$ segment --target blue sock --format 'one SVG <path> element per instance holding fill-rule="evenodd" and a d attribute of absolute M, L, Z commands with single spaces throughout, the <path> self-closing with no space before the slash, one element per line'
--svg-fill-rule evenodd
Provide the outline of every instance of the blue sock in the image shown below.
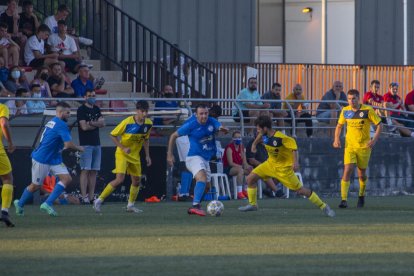
<path fill-rule="evenodd" d="M 193 177 L 193 175 L 189 172 L 184 171 L 184 172 L 181 173 L 181 183 L 180 194 L 185 195 L 189 195 L 189 192 Z"/>
<path fill-rule="evenodd" d="M 193 205 L 199 204 L 200 203 L 205 190 L 206 184 L 205 182 L 198 181 L 194 189 L 194 194 Z"/>
<path fill-rule="evenodd" d="M 25 203 L 33 197 L 33 193 L 28 190 L 28 188 L 25 188 L 23 194 L 22 194 L 20 199 L 19 200 L 18 205 L 22 208 L 24 207 Z"/>
<path fill-rule="evenodd" d="M 52 192 L 46 200 L 45 203 L 49 205 L 49 206 L 53 206 L 54 201 L 64 192 L 65 188 L 62 182 L 59 181 L 55 186 Z"/>

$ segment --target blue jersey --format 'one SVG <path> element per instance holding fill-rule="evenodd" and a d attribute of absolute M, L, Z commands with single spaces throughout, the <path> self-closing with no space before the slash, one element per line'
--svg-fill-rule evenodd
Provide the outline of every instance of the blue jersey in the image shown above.
<path fill-rule="evenodd" d="M 69 129 L 66 123 L 62 120 L 57 117 L 55 117 L 45 125 L 45 128 L 40 139 L 40 143 L 36 149 L 32 153 L 32 158 L 38 162 L 44 164 L 53 165 L 57 165 L 62 163 L 62 156 L 61 152 L 64 146 L 64 142 L 71 141 L 71 137 Z"/>
<path fill-rule="evenodd" d="M 209 117 L 205 125 L 199 123 L 195 117 L 190 117 L 177 131 L 180 137 L 186 135 L 189 137 L 190 145 L 188 156 L 200 156 L 209 162 L 212 156 L 216 154 L 215 132 L 219 129 L 221 125 L 216 119 Z"/>

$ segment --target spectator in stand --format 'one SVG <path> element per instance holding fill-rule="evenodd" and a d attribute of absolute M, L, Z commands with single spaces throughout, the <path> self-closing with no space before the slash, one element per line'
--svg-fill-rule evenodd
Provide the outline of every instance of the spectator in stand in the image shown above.
<path fill-rule="evenodd" d="M 405 107 L 401 98 L 398 94 L 398 90 L 399 86 L 398 83 L 392 82 L 389 86 L 389 90 L 384 96 L 384 101 L 388 108 L 400 110 L 405 111 Z M 390 111 L 390 115 L 392 119 L 393 124 L 396 125 L 398 130 L 403 137 L 414 137 L 414 132 L 407 128 L 410 124 L 406 116 L 397 111 Z"/>
<path fill-rule="evenodd" d="M 87 65 L 82 64 L 79 68 L 79 73 L 78 77 L 74 80 L 72 81 L 71 86 L 72 87 L 74 91 L 75 97 L 84 97 L 86 93 L 87 90 L 93 90 L 94 86 L 91 80 L 90 81 L 90 76 L 89 69 Z"/>
<path fill-rule="evenodd" d="M 59 62 L 57 53 L 45 54 L 45 50 L 44 41 L 47 40 L 50 33 L 50 29 L 47 25 L 41 24 L 37 30 L 36 35 L 31 36 L 28 40 L 25 47 L 24 56 L 25 61 L 28 66 L 36 68 L 40 67 L 44 65 L 48 65 Z M 63 67 L 66 65 L 62 62 Z"/>
<path fill-rule="evenodd" d="M 19 32 L 19 23 L 20 17 L 18 13 L 17 6 L 18 8 L 18 1 L 16 0 L 8 0 L 7 3 L 7 9 L 0 16 L 0 22 L 3 22 L 7 24 L 8 28 L 7 27 L 7 31 L 11 36 L 11 38 L 22 48 L 20 49 L 24 49 L 27 40 L 26 36 Z"/>
<path fill-rule="evenodd" d="M 10 68 L 10 72 L 9 77 L 5 85 L 5 88 L 12 93 L 16 93 L 16 92 L 19 88 L 23 88 L 27 91 L 30 91 L 28 82 L 27 81 L 23 70 L 21 70 L 19 66 L 14 66 Z"/>
<path fill-rule="evenodd" d="M 36 15 L 33 11 L 33 5 L 32 1 L 23 1 L 22 8 L 22 13 L 20 13 L 19 27 L 19 31 L 23 34 L 28 38 L 35 34 L 37 29 L 40 25 L 39 21 Z"/>
<path fill-rule="evenodd" d="M 44 23 L 45 24 L 50 28 L 52 34 L 54 33 L 58 33 L 58 21 L 61 20 L 66 20 L 67 16 L 70 14 L 70 10 L 67 5 L 63 4 L 62 4 L 60 5 L 59 5 L 57 10 L 55 14 L 45 18 Z M 79 49 L 79 45 L 78 44 L 80 43 L 84 45 L 89 46 L 93 44 L 93 41 L 90 39 L 82 37 L 74 37 L 75 41 L 77 44 L 78 49 Z M 68 30 L 68 33 L 73 36 L 75 35 L 75 34 L 74 30 Z"/>
<path fill-rule="evenodd" d="M 105 126 L 104 118 L 101 113 L 100 108 L 96 104 L 96 98 L 95 91 L 89 89 L 84 93 L 85 103 L 78 108 L 77 113 L 79 140 L 80 145 L 84 147 L 84 151 L 81 156 L 80 161 L 81 172 L 80 177 L 80 186 L 82 199 L 83 203 L 88 204 L 92 202 L 94 198 L 97 173 L 100 169 L 101 159 L 101 150 L 99 133 L 99 129 Z"/>
<path fill-rule="evenodd" d="M 5 62 L 3 58 L 4 57 L 0 57 L 0 86 L 4 88 L 4 86 L 8 79 L 10 73 L 9 69 L 5 66 Z"/>
<path fill-rule="evenodd" d="M 0 22 L 0 56 L 4 57 L 4 62 L 7 66 L 11 64 L 13 66 L 17 66 L 19 62 L 19 55 L 20 47 L 11 39 L 9 34 L 7 32 L 7 26 L 4 22 Z"/>
<path fill-rule="evenodd" d="M 28 100 L 26 103 L 27 109 L 29 114 L 39 114 L 43 113 L 43 112 L 46 107 L 46 105 L 44 101 L 38 100 Z M 41 86 L 38 84 L 32 84 L 31 87 L 31 98 L 36 99 L 40 99 L 41 97 Z"/>
<path fill-rule="evenodd" d="M 276 123 L 279 128 L 284 129 L 284 118 L 288 116 L 288 113 L 284 110 L 282 110 L 282 103 L 276 102 L 271 102 L 270 105 L 270 110 L 271 108 L 270 114 L 271 114 L 273 118 L 277 118 Z M 262 99 L 277 100 L 281 100 L 281 93 L 282 87 L 280 83 L 273 83 L 271 90 L 262 95 Z"/>
<path fill-rule="evenodd" d="M 179 105 L 177 101 L 170 101 L 166 100 L 168 101 L 156 101 L 155 104 L 155 109 L 153 109 L 157 111 L 164 110 L 168 110 L 175 109 L 179 108 Z M 154 120 L 154 125 L 161 126 L 165 125 L 169 125 L 177 120 L 176 118 L 167 117 L 165 118 L 159 117 L 155 117 Z M 162 99 L 163 98 L 174 98 L 175 94 L 171 85 L 165 85 L 161 94 Z"/>
<path fill-rule="evenodd" d="M 268 111 L 258 111 L 262 109 L 266 109 L 270 108 L 270 104 L 266 103 L 258 102 L 252 102 L 249 100 L 260 100 L 261 98 L 259 93 L 257 90 L 257 77 L 252 77 L 248 79 L 248 87 L 241 90 L 236 99 L 243 100 L 248 100 L 245 102 L 239 102 L 238 104 L 242 112 L 244 118 L 251 117 L 251 119 L 244 119 L 244 123 L 248 123 L 250 120 L 250 125 L 251 127 L 248 134 L 250 136 L 254 136 L 254 120 L 260 115 L 268 115 Z M 233 117 L 236 122 L 240 122 L 240 115 L 236 106 L 234 106 L 232 112 Z M 249 110 L 253 108 L 255 110 Z"/>
<path fill-rule="evenodd" d="M 245 176 L 251 172 L 252 168 L 247 162 L 245 153 L 245 149 L 242 143 L 242 139 L 240 131 L 234 131 L 232 135 L 232 142 L 226 146 L 223 158 L 223 162 L 224 172 L 230 176 L 237 176 L 237 199 L 246 199 L 247 197 L 246 185 Z"/>
<path fill-rule="evenodd" d="M 337 104 L 333 102 L 321 102 L 317 108 L 317 113 L 316 118 L 317 116 L 318 121 L 328 123 L 333 126 L 336 125 L 337 120 L 340 110 Z M 324 101 L 328 100 L 337 101 L 347 101 L 347 97 L 343 90 L 343 83 L 339 81 L 335 81 L 332 88 L 328 91 L 324 95 L 321 100 Z M 340 106 L 345 106 L 348 104 L 343 103 L 339 103 Z"/>
<path fill-rule="evenodd" d="M 407 111 L 414 112 L 414 90 L 413 90 L 407 94 L 405 98 L 405 106 Z M 408 115 L 408 118 L 411 120 L 410 125 L 411 128 L 414 128 L 414 115 Z"/>
<path fill-rule="evenodd" d="M 17 116 L 24 115 L 28 114 L 28 111 L 25 100 L 11 100 L 7 102 L 7 105 L 10 111 L 10 115 Z M 29 91 L 24 88 L 18 88 L 15 94 L 15 97 L 28 98 L 30 98 L 30 94 Z"/>
<path fill-rule="evenodd" d="M 222 110 L 221 106 L 217 104 L 214 104 L 210 107 L 209 112 L 209 116 L 214 118 L 218 120 L 218 119 L 222 114 Z"/>
<path fill-rule="evenodd" d="M 67 35 L 67 26 L 65 20 L 58 20 L 58 33 L 54 33 L 50 35 L 47 42 L 50 47 L 51 52 L 58 53 L 58 59 L 64 62 L 67 69 L 71 72 L 75 74 L 78 72 L 79 67 L 81 64 L 81 57 L 77 47 L 75 41 L 71 36 Z"/>
<path fill-rule="evenodd" d="M 62 98 L 66 98 L 75 96 L 74 95 L 74 91 L 73 89 L 67 81 L 62 71 L 62 67 L 59 63 L 55 63 L 51 65 L 51 74 L 48 79 L 47 81 L 50 87 L 51 93 L 53 97 Z"/>
<path fill-rule="evenodd" d="M 305 100 L 302 87 L 300 84 L 296 84 L 293 88 L 292 93 L 288 94 L 285 99 L 290 105 L 293 108 L 296 122 L 296 124 L 301 122 L 305 123 L 307 136 L 309 138 L 311 138 L 313 133 L 313 126 L 312 117 L 308 110 L 309 104 L 301 102 L 289 102 L 289 100 Z M 292 117 L 290 112 L 288 112 L 288 120 L 291 124 Z M 287 104 L 283 103 L 283 110 L 289 110 Z"/>

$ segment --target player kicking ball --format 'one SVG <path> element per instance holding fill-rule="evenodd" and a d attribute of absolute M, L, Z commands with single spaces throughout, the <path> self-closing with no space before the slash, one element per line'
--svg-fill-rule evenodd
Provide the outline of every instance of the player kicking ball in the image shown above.
<path fill-rule="evenodd" d="M 269 158 L 263 163 L 256 167 L 247 177 L 248 193 L 249 204 L 238 208 L 241 212 L 254 211 L 258 211 L 257 198 L 257 182 L 260 178 L 264 180 L 271 178 L 277 179 L 281 184 L 300 195 L 308 198 L 311 202 L 322 210 L 324 214 L 330 217 L 334 217 L 335 213 L 326 203 L 321 200 L 317 194 L 303 185 L 295 174 L 295 171 L 299 169 L 297 146 L 295 139 L 286 135 L 281 132 L 272 129 L 272 122 L 269 116 L 261 116 L 256 119 L 255 124 L 258 134 L 252 145 L 252 153 L 256 152 L 256 145 L 263 140 Z"/>
<path fill-rule="evenodd" d="M 365 200 L 365 192 L 367 181 L 366 169 L 367 169 L 372 149 L 376 143 L 380 135 L 382 128 L 381 120 L 372 107 L 365 105 L 359 103 L 359 91 L 355 90 L 349 90 L 347 94 L 347 100 L 349 105 L 343 108 L 340 114 L 337 126 L 335 132 L 335 137 L 333 145 L 334 148 L 341 148 L 340 135 L 343 125 L 347 123 L 347 129 L 345 141 L 344 160 L 344 171 L 341 183 L 341 201 L 338 208 L 348 208 L 347 200 L 350 183 L 350 179 L 356 164 L 358 173 L 360 187 L 357 208 L 364 208 Z M 376 126 L 376 130 L 373 139 L 370 138 L 370 127 L 372 123 Z"/>

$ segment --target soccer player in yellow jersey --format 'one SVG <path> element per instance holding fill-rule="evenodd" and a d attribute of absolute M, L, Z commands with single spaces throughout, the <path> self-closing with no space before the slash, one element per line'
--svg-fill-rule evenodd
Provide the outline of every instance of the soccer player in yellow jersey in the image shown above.
<path fill-rule="evenodd" d="M 340 135 L 343 125 L 347 123 L 347 129 L 345 141 L 344 162 L 344 171 L 341 183 L 341 199 L 340 208 L 347 208 L 347 199 L 350 182 L 350 178 L 356 164 L 357 167 L 360 187 L 357 208 L 363 208 L 365 200 L 365 192 L 367 180 L 366 171 L 369 161 L 372 149 L 376 143 L 380 135 L 382 128 L 381 120 L 372 107 L 364 104 L 360 104 L 360 100 L 359 91 L 353 89 L 348 91 L 347 96 L 348 105 L 342 109 L 335 132 L 335 137 L 333 145 L 334 148 L 341 148 Z M 370 127 L 372 123 L 376 126 L 376 130 L 372 140 L 370 137 Z"/>
<path fill-rule="evenodd" d="M 249 211 L 254 211 L 258 210 L 257 201 L 257 182 L 260 178 L 266 180 L 269 178 L 275 178 L 286 187 L 302 196 L 306 196 L 309 200 L 323 211 L 328 217 L 334 217 L 335 213 L 326 203 L 322 201 L 316 193 L 305 187 L 299 180 L 295 173 L 299 168 L 297 146 L 295 139 L 286 135 L 281 132 L 272 129 L 272 122 L 269 116 L 261 116 L 256 119 L 255 123 L 258 134 L 252 145 L 252 152 L 256 152 L 256 146 L 262 139 L 268 154 L 268 159 L 263 163 L 256 167 L 247 177 L 248 190 L 248 196 L 249 204 L 245 206 L 239 207 L 239 210 L 244 212 Z"/>
<path fill-rule="evenodd" d="M 107 185 L 99 197 L 99 198 L 94 201 L 94 208 L 96 212 L 101 212 L 101 208 L 102 202 L 125 180 L 125 174 L 130 174 L 132 182 L 130 188 L 130 193 L 127 208 L 126 207 L 127 212 L 139 213 L 143 211 L 134 206 L 140 187 L 141 169 L 140 152 L 143 146 L 145 153 L 147 166 L 151 166 L 151 160 L 149 152 L 149 139 L 152 126 L 152 121 L 148 118 L 147 118 L 149 106 L 147 101 L 141 100 L 136 103 L 136 114 L 125 119 L 111 132 L 111 138 L 117 147 L 115 155 L 115 168 L 112 172 L 116 174 L 116 178 Z"/>
<path fill-rule="evenodd" d="M 2 140 L 2 136 L 4 136 L 8 143 L 8 147 L 7 152 L 11 153 L 15 150 L 15 146 L 13 144 L 9 124 L 9 110 L 7 106 L 3 104 L 0 104 L 0 177 L 3 183 L 1 195 L 2 200 L 1 213 L 1 220 L 9 227 L 14 227 L 14 224 L 10 220 L 8 210 L 11 204 L 13 195 L 13 183 L 12 168 L 8 157 L 3 145 Z"/>

